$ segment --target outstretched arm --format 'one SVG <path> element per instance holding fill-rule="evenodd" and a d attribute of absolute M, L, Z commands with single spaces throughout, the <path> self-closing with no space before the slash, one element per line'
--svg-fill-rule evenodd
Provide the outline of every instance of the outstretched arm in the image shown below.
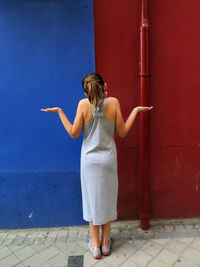
<path fill-rule="evenodd" d="M 58 114 L 61 120 L 63 125 L 68 133 L 73 139 L 77 138 L 80 134 L 82 129 L 83 123 L 83 106 L 81 101 L 80 101 L 77 108 L 76 116 L 72 125 L 70 121 L 69 121 L 67 117 L 63 111 L 60 107 L 50 108 L 44 109 L 40 109 L 43 111 L 59 113 Z"/>
<path fill-rule="evenodd" d="M 116 128 L 117 134 L 121 137 L 125 137 L 128 133 L 133 124 L 138 113 L 141 112 L 147 111 L 152 109 L 154 107 L 145 107 L 139 106 L 134 108 L 130 114 L 128 118 L 125 123 L 121 112 L 121 110 L 120 105 L 118 100 L 116 100 Z"/>

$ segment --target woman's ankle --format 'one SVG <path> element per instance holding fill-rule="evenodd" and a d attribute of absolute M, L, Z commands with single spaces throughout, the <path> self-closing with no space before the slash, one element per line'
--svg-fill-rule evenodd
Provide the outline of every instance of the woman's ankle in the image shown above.
<path fill-rule="evenodd" d="M 95 248 L 100 248 L 100 243 L 101 242 L 97 243 L 93 241 L 92 243 L 92 247 Z"/>
<path fill-rule="evenodd" d="M 101 245 L 107 246 L 108 244 L 108 239 L 104 239 L 106 240 L 101 240 Z"/>

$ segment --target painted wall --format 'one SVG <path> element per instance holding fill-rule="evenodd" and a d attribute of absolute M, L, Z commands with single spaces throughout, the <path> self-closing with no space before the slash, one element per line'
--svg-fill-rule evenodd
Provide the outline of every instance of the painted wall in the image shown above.
<path fill-rule="evenodd" d="M 200 141 L 199 106 L 200 92 L 199 88 L 200 82 L 200 37 L 197 33 L 199 29 L 198 25 L 200 2 L 197 0 L 190 2 L 186 0 L 166 1 L 165 2 L 156 0 L 150 8 L 151 26 L 150 42 L 151 46 L 151 67 L 152 75 L 150 100 L 157 109 L 152 114 L 150 123 L 151 127 L 150 133 L 151 137 L 151 168 L 150 172 L 151 186 L 151 213 L 153 218 L 169 218 L 200 217 Z"/>
<path fill-rule="evenodd" d="M 102 74 L 109 87 L 109 95 L 119 97 L 124 118 L 128 116 L 133 107 L 139 105 L 139 48 L 140 0 L 126 0 L 122 6 L 120 0 L 94 0 L 95 24 L 95 55 L 94 45 L 93 0 L 81 0 L 46 1 L 38 0 L 14 0 L 6 1 L 0 0 L 0 87 L 1 91 L 0 106 L 1 137 L 0 156 L 0 229 L 15 228 L 48 227 L 86 224 L 82 218 L 82 210 L 80 180 L 80 152 L 82 136 L 76 140 L 70 139 L 57 114 L 41 113 L 40 108 L 60 106 L 73 122 L 78 100 L 84 97 L 81 86 L 82 77 L 95 69 Z M 153 0 L 149 8 L 150 26 L 150 68 L 152 75 L 150 82 L 150 103 L 154 108 L 150 115 L 150 166 L 151 218 L 162 218 L 195 217 L 200 216 L 199 206 L 200 202 L 199 186 L 200 176 L 200 127 L 198 123 L 198 101 L 200 94 L 198 87 L 200 83 L 200 60 L 198 28 L 198 12 L 200 5 L 199 0 L 194 0 L 192 6 L 187 0 L 165 1 Z M 139 163 L 139 118 L 137 118 L 132 130 L 125 139 L 116 138 L 118 152 L 119 182 L 118 219 L 139 219 L 138 203 Z"/>
<path fill-rule="evenodd" d="M 94 46 L 93 0 L 65 0 L 61 1 L 19 0 L 4 1 L 0 0 L 0 88 L 1 92 L 0 103 L 0 121 L 1 125 L 0 138 L 1 142 L 0 155 L 0 229 L 63 226 L 84 224 L 82 217 L 82 210 L 80 180 L 80 153 L 82 136 L 75 140 L 71 139 L 64 128 L 57 114 L 41 112 L 41 108 L 60 106 L 73 122 L 78 101 L 84 97 L 81 82 L 84 75 L 95 70 Z"/>
<path fill-rule="evenodd" d="M 133 107 L 139 105 L 139 70 L 138 66 L 139 56 L 139 27 L 140 1 L 126 0 L 122 6 L 121 1 L 100 1 L 96 0 L 94 3 L 95 25 L 95 34 L 96 70 L 101 73 L 108 85 L 108 96 L 116 96 L 120 101 L 123 118 L 127 118 Z M 139 217 L 138 205 L 139 161 L 139 121 L 137 117 L 134 126 L 127 136 L 123 139 L 116 137 L 118 157 L 119 188 L 118 203 L 118 219 L 131 219 Z"/>
<path fill-rule="evenodd" d="M 196 0 L 191 2 L 186 0 L 155 1 L 149 1 L 150 37 L 150 71 L 152 75 L 149 88 L 150 96 L 149 103 L 155 107 L 149 115 L 150 121 L 150 171 L 149 175 L 151 196 L 150 203 L 150 209 L 151 218 L 155 219 L 196 217 L 200 216 L 200 131 L 198 103 L 200 98 L 199 86 L 200 82 L 200 38 L 198 34 L 199 26 L 199 14 L 200 2 Z M 139 92 L 139 33 L 141 0 L 127 0 L 122 3 L 118 0 L 94 0 L 95 12 L 95 32 L 96 68 L 108 82 L 109 88 L 109 94 L 119 98 L 125 119 L 135 105 L 140 105 Z M 116 138 L 117 142 L 119 173 L 119 194 L 118 207 L 119 219 L 134 219 L 139 218 L 138 186 L 139 180 L 139 116 L 131 131 L 125 139 Z"/>

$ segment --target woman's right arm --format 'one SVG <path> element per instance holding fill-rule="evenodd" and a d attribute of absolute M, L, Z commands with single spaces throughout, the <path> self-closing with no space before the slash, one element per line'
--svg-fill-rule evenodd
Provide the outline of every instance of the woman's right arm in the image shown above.
<path fill-rule="evenodd" d="M 122 115 L 119 101 L 117 99 L 115 100 L 116 104 L 116 122 L 115 120 L 116 126 L 116 131 L 118 135 L 119 136 L 123 138 L 124 137 L 127 135 L 134 122 L 136 117 L 139 112 L 142 112 L 147 111 L 152 109 L 154 107 L 145 107 L 139 106 L 134 108 L 130 114 L 125 123 Z"/>

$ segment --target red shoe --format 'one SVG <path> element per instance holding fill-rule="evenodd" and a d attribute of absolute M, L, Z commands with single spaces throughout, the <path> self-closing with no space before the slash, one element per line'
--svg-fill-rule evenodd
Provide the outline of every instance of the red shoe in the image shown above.
<path fill-rule="evenodd" d="M 100 259 L 101 257 L 101 253 L 100 248 L 93 248 L 92 246 L 93 240 L 90 240 L 88 246 L 91 252 L 94 259 Z"/>
<path fill-rule="evenodd" d="M 107 256 L 110 255 L 111 251 L 111 249 L 112 239 L 108 237 L 108 245 L 107 246 L 105 245 L 101 245 L 101 251 L 103 256 Z"/>

